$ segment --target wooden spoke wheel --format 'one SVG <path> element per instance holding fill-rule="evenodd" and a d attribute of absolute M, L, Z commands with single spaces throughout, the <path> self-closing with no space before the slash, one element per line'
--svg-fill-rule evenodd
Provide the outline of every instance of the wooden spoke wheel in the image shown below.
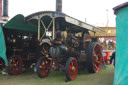
<path fill-rule="evenodd" d="M 88 47 L 87 54 L 88 54 L 87 63 L 87 68 L 90 73 L 95 73 L 100 71 L 102 58 L 101 48 L 99 44 L 95 42 L 91 43 L 90 44 Z"/>
<path fill-rule="evenodd" d="M 41 78 L 47 77 L 49 75 L 50 71 L 50 65 L 51 61 L 46 57 L 42 57 L 38 60 L 37 65 L 37 75 Z"/>
<path fill-rule="evenodd" d="M 72 57 L 68 58 L 68 59 L 66 63 L 65 70 L 67 80 L 74 80 L 76 78 L 78 69 L 77 60 L 75 58 Z"/>
<path fill-rule="evenodd" d="M 18 56 L 11 56 L 13 57 L 9 58 L 9 65 L 8 63 L 7 70 L 8 74 L 13 75 L 19 74 L 21 72 L 23 64 L 22 59 Z"/>
<path fill-rule="evenodd" d="M 1 57 L 0 59 L 0 70 L 2 70 L 5 66 L 5 62 Z"/>

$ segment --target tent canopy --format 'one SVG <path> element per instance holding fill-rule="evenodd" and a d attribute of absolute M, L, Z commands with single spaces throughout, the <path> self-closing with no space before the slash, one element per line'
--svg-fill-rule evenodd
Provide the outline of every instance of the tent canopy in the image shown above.
<path fill-rule="evenodd" d="M 5 62 L 6 65 L 8 65 L 8 63 L 6 55 L 6 48 L 5 43 L 4 36 L 1 25 L 0 28 L 0 58 L 2 58 Z"/>
<path fill-rule="evenodd" d="M 26 31 L 37 32 L 38 29 L 36 28 L 38 27 L 31 24 L 25 23 L 24 20 L 25 22 L 24 17 L 24 16 L 20 14 L 19 14 L 15 16 L 4 25 L 3 28 L 13 29 Z"/>
<path fill-rule="evenodd" d="M 128 2 L 121 4 L 115 7 L 114 10 L 114 11 L 116 15 L 116 51 L 115 64 L 114 77 L 114 81 L 113 85 L 128 85 L 128 38 L 126 38 L 128 35 Z"/>

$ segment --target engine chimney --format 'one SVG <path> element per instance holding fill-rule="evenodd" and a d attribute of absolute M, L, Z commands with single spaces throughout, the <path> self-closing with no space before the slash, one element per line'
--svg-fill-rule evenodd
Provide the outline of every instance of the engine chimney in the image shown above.
<path fill-rule="evenodd" d="M 8 0 L 3 0 L 3 16 L 2 17 L 3 21 L 7 21 L 8 19 Z"/>
<path fill-rule="evenodd" d="M 56 0 L 56 11 L 58 12 L 62 12 L 62 0 Z"/>
<path fill-rule="evenodd" d="M 2 8 L 2 0 L 0 0 L 0 22 L 2 19 L 2 11 L 3 13 Z"/>

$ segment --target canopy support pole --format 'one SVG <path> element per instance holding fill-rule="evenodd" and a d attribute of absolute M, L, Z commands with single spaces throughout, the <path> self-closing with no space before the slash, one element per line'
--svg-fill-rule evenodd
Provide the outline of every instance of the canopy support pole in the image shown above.
<path fill-rule="evenodd" d="M 38 19 L 38 40 L 40 40 L 40 19 Z"/>
<path fill-rule="evenodd" d="M 55 38 L 55 18 L 53 18 L 53 41 Z"/>

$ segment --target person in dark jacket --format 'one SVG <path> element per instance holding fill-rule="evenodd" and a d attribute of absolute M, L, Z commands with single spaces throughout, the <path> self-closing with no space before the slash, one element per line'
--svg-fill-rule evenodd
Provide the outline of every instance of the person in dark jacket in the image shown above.
<path fill-rule="evenodd" d="M 110 59 L 110 63 L 111 65 L 113 60 L 114 62 L 114 67 L 115 65 L 115 52 L 113 52 Z"/>

